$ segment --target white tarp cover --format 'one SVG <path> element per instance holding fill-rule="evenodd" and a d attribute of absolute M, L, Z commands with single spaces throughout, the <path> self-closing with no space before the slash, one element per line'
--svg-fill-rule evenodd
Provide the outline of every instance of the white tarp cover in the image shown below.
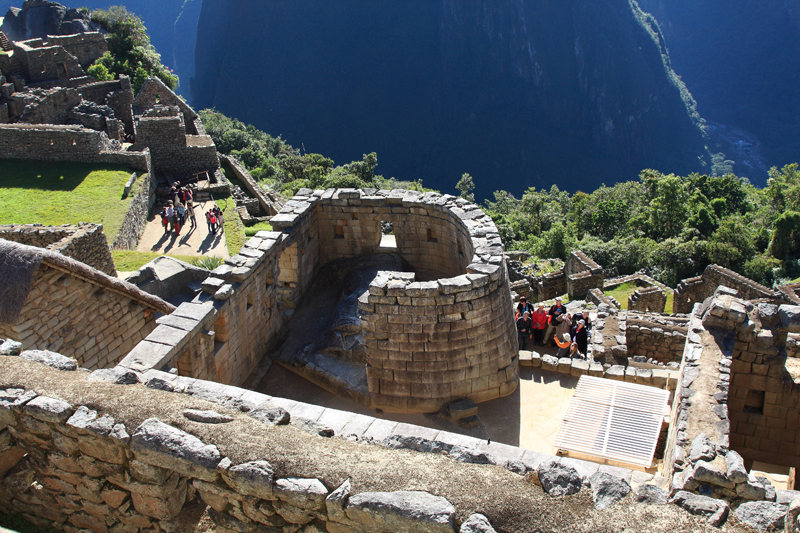
<path fill-rule="evenodd" d="M 555 442 L 557 449 L 645 467 L 651 466 L 669 395 L 668 391 L 649 386 L 583 375 L 579 381 Z"/>

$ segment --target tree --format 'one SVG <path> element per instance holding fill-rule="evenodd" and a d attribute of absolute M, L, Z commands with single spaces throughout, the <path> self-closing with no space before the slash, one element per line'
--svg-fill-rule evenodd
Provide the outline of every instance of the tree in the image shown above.
<path fill-rule="evenodd" d="M 109 73 L 117 76 L 126 75 L 132 78 L 133 91 L 137 93 L 147 76 L 156 76 L 173 90 L 179 85 L 179 79 L 168 68 L 161 64 L 161 56 L 151 44 L 145 27 L 140 18 L 122 6 L 112 6 L 108 10 L 98 9 L 91 13 L 92 21 L 100 25 L 108 34 L 106 38 L 110 50 L 97 60 L 94 65 L 103 65 Z"/>
<path fill-rule="evenodd" d="M 475 186 L 474 181 L 472 177 L 469 173 L 464 173 L 461 178 L 456 184 L 456 188 L 459 192 L 459 197 L 463 198 L 471 202 L 475 202 L 474 192 Z"/>
<path fill-rule="evenodd" d="M 106 66 L 100 63 L 96 63 L 91 66 L 87 69 L 87 74 L 95 78 L 98 82 L 105 81 L 109 81 L 113 79 L 113 75 L 109 72 Z"/>
<path fill-rule="evenodd" d="M 795 256 L 800 250 L 800 212 L 794 211 L 787 211 L 779 216 L 776 220 L 773 228 L 772 239 L 770 246 L 770 250 L 773 256 L 778 259 L 789 259 Z"/>

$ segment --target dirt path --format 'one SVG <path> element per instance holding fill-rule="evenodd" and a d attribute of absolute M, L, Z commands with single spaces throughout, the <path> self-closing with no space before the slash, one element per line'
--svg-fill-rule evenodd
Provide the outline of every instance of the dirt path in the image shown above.
<path fill-rule="evenodd" d="M 146 252 L 155 252 L 173 255 L 217 256 L 225 259 L 229 258 L 224 232 L 220 229 L 214 234 L 210 234 L 205 219 L 206 203 L 200 203 L 195 206 L 197 225 L 194 229 L 188 221 L 186 228 L 181 228 L 180 236 L 176 236 L 174 232 L 164 233 L 160 218 L 157 214 L 149 220 L 144 233 L 138 244 L 137 251 Z M 208 201 L 208 208 L 213 207 Z"/>

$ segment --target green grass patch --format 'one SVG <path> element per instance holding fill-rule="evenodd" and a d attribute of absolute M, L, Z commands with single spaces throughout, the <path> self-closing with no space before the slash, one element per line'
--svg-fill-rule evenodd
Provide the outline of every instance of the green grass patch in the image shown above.
<path fill-rule="evenodd" d="M 230 197 L 224 197 L 222 198 L 217 198 L 215 202 L 218 207 L 223 211 L 224 229 L 228 251 L 230 256 L 237 255 L 244 245 L 246 240 L 245 229 L 236 210 L 235 201 Z"/>
<path fill-rule="evenodd" d="M 628 309 L 628 299 L 639 287 L 634 280 L 620 285 L 610 291 L 603 291 L 608 296 L 613 296 L 620 304 L 621 309 L 626 310 Z M 673 314 L 674 292 L 668 292 L 664 312 L 669 314 Z"/>
<path fill-rule="evenodd" d="M 114 241 L 136 191 L 131 192 L 127 199 L 122 199 L 123 188 L 132 171 L 121 165 L 98 165 L 78 163 L 63 163 L 5 160 L 0 160 L 0 224 L 19 224 L 40 223 L 46 225 L 76 224 L 80 222 L 102 223 L 109 243 Z"/>
<path fill-rule="evenodd" d="M 118 271 L 127 272 L 135 271 L 154 259 L 163 255 L 167 255 L 201 268 L 212 270 L 224 262 L 223 258 L 215 256 L 193 256 L 166 254 L 162 254 L 154 252 L 144 252 L 125 250 L 112 250 L 112 254 L 116 267 Z"/>
<path fill-rule="evenodd" d="M 259 222 L 254 225 L 245 227 L 244 230 L 246 236 L 249 237 L 255 236 L 259 231 L 272 231 L 272 226 L 267 222 Z"/>
<path fill-rule="evenodd" d="M 604 291 L 606 295 L 614 297 L 620 304 L 621 309 L 627 310 L 628 306 L 628 298 L 639 288 L 635 281 L 624 283 L 609 291 Z"/>

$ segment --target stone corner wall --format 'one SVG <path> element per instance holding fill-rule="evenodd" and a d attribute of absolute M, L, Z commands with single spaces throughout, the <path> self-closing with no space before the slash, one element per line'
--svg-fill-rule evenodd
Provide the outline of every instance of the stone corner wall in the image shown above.
<path fill-rule="evenodd" d="M 662 313 L 665 308 L 667 300 L 667 294 L 656 286 L 638 289 L 628 298 L 628 309 L 634 311 Z"/>
<path fill-rule="evenodd" d="M 77 231 L 58 242 L 50 245 L 49 249 L 88 265 L 110 276 L 115 277 L 117 273 L 113 258 L 111 254 L 107 239 L 103 231 L 103 225 L 88 224 L 79 226 Z"/>
<path fill-rule="evenodd" d="M 701 276 L 682 280 L 675 292 L 673 308 L 675 313 L 689 313 L 695 302 L 701 302 L 714 294 L 718 287 L 723 286 L 736 290 L 739 296 L 745 300 L 751 300 L 766 299 L 778 304 L 785 300 L 780 290 L 772 290 L 750 279 L 719 265 L 713 264 L 706 267 Z"/>
<path fill-rule="evenodd" d="M 150 211 L 155 203 L 157 190 L 157 181 L 152 173 L 148 173 L 143 176 L 135 178 L 140 180 L 139 191 L 132 201 L 119 232 L 111 246 L 114 250 L 135 250 L 145 229 Z M 145 153 L 149 159 L 149 151 Z"/>
<path fill-rule="evenodd" d="M 0 239 L 51 250 L 81 262 L 111 276 L 116 276 L 116 270 L 102 225 L 86 223 L 82 223 L 76 226 L 44 226 L 40 224 L 20 225 L 0 225 Z"/>
<path fill-rule="evenodd" d="M 744 463 L 755 460 L 786 466 L 800 466 L 800 446 L 795 429 L 800 412 L 800 365 L 795 365 L 786 348 L 795 332 L 800 332 L 800 306 L 778 306 L 768 303 L 754 304 L 730 295 L 729 291 L 721 289 L 702 304 L 695 304 L 681 367 L 681 382 L 672 413 L 665 463 L 673 491 L 689 491 L 729 500 L 760 500 L 774 498 L 774 489 L 765 478 L 756 478 L 748 474 Z"/>

